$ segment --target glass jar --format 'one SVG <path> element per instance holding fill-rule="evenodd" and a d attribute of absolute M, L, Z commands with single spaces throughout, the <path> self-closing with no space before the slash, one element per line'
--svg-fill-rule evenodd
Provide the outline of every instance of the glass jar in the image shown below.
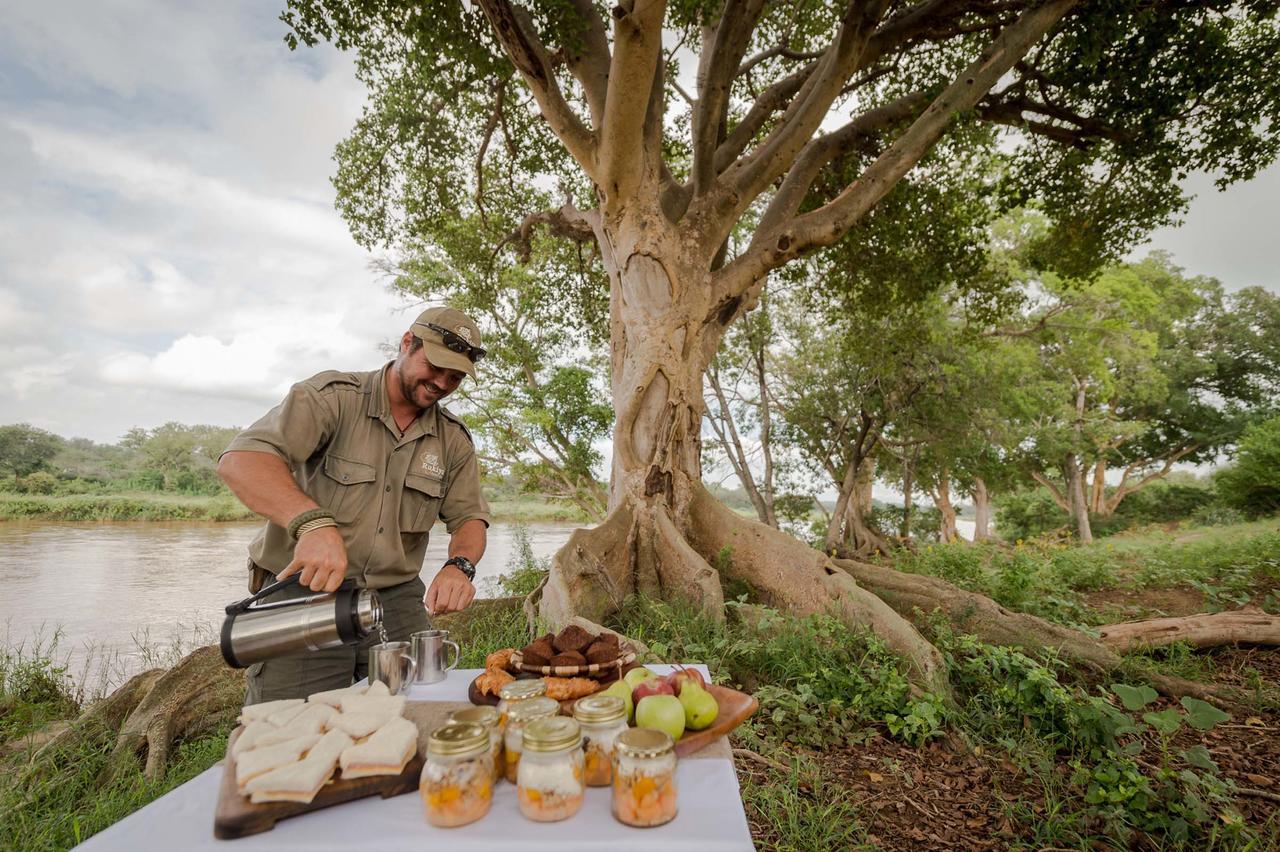
<path fill-rule="evenodd" d="M 500 688 L 497 708 L 499 713 L 499 724 L 504 730 L 509 716 L 509 710 L 511 705 L 516 702 L 546 695 L 547 688 L 545 681 L 541 678 L 514 680 Z"/>
<path fill-rule="evenodd" d="M 591 695 L 578 700 L 574 705 L 573 716 L 581 725 L 583 741 L 585 783 L 589 786 L 609 786 L 612 780 L 612 761 L 615 737 L 622 732 L 628 730 L 626 704 L 619 695 Z"/>
<path fill-rule="evenodd" d="M 475 706 L 456 711 L 449 717 L 449 723 L 475 724 L 485 728 L 490 734 L 490 749 L 493 777 L 495 783 L 504 776 L 503 755 L 503 732 L 499 722 L 499 714 L 497 708 L 490 706 Z"/>
<path fill-rule="evenodd" d="M 510 783 L 517 783 L 518 766 L 523 748 L 523 731 L 527 724 L 538 719 L 555 716 L 559 713 L 560 703 L 544 695 L 515 702 L 510 706 L 507 724 L 504 733 L 504 776 Z"/>
<path fill-rule="evenodd" d="M 492 767 L 489 731 L 482 726 L 470 724 L 450 724 L 434 729 L 428 740 L 427 759 L 420 777 L 420 788 L 426 819 L 431 825 L 442 828 L 462 826 L 477 821 L 489 811 L 493 796 Z"/>
<path fill-rule="evenodd" d="M 579 724 L 572 718 L 560 716 L 539 718 L 527 724 L 523 734 L 524 753 L 518 767 L 517 793 L 520 810 L 526 818 L 541 822 L 553 822 L 569 818 L 580 810 L 585 799 L 584 762 Z"/>
<path fill-rule="evenodd" d="M 612 812 L 616 819 L 625 824 L 636 827 L 650 827 L 664 824 L 675 818 L 677 811 L 677 790 L 675 775 L 677 761 L 673 739 L 665 732 L 637 728 L 625 731 L 615 738 L 613 774 Z"/>

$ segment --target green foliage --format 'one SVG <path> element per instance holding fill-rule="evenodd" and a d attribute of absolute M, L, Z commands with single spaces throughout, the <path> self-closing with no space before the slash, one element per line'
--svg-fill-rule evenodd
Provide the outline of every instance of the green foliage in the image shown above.
<path fill-rule="evenodd" d="M 534 557 L 527 528 L 523 523 L 517 523 L 513 530 L 513 546 L 504 573 L 496 580 L 496 589 L 492 590 L 503 596 L 526 596 L 533 592 L 546 578 L 550 569 L 550 559 Z"/>
<path fill-rule="evenodd" d="M 1280 512 L 1280 417 L 1275 417 L 1248 428 L 1240 443 L 1234 465 L 1220 472 L 1215 478 L 1215 483 L 1225 502 L 1233 508 L 1251 517 L 1258 517 Z"/>
<path fill-rule="evenodd" d="M 1126 497 L 1110 516 L 1091 515 L 1091 528 L 1095 537 L 1106 537 L 1134 527 L 1185 520 L 1203 523 L 1203 519 L 1224 518 L 1226 523 L 1232 522 L 1229 515 L 1221 515 L 1214 490 L 1201 483 L 1157 482 Z M 1070 516 L 1055 503 L 1046 489 L 1038 488 L 999 495 L 996 499 L 998 530 L 1006 538 L 1027 540 L 1063 528 L 1070 523 Z"/>
<path fill-rule="evenodd" d="M 56 435 L 26 424 L 0 426 L 0 471 L 4 471 L 19 477 L 24 477 L 46 468 L 62 446 L 63 440 Z"/>

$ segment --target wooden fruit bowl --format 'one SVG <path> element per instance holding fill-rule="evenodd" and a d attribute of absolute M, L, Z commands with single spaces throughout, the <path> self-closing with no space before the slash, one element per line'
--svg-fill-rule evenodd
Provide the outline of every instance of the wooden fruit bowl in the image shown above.
<path fill-rule="evenodd" d="M 676 754 L 680 757 L 686 757 L 696 752 L 737 728 L 758 709 L 759 703 L 753 696 L 724 686 L 709 684 L 705 687 L 717 701 L 718 711 L 716 722 L 710 727 L 702 731 L 686 733 L 675 745 Z M 480 694 L 473 681 L 469 688 L 469 698 L 472 704 L 497 706 L 498 697 Z M 560 702 L 562 715 L 571 715 L 574 699 Z"/>

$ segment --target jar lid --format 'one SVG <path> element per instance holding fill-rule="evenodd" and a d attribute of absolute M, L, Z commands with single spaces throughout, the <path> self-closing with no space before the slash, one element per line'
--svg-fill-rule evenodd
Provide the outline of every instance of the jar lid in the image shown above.
<path fill-rule="evenodd" d="M 428 755 L 460 755 L 489 750 L 490 736 L 487 728 L 474 724 L 453 723 L 439 727 L 432 731 L 428 740 Z"/>
<path fill-rule="evenodd" d="M 500 716 L 496 707 L 488 706 L 475 706 L 454 711 L 449 718 L 450 723 L 474 724 L 486 727 L 491 727 L 499 722 Z"/>
<path fill-rule="evenodd" d="M 508 710 L 508 716 L 512 721 L 524 723 L 536 719 L 548 716 L 554 716 L 559 713 L 560 707 L 559 702 L 546 696 L 539 696 L 512 703 Z"/>
<path fill-rule="evenodd" d="M 547 688 L 545 681 L 540 678 L 531 679 L 515 680 L 501 687 L 499 691 L 499 697 L 504 700 L 515 701 L 526 699 L 546 694 Z"/>
<path fill-rule="evenodd" d="M 574 748 L 579 745 L 581 736 L 580 727 L 577 721 L 571 718 L 562 716 L 551 716 L 533 720 L 523 730 L 523 747 L 525 751 L 536 752 L 555 752 Z"/>
<path fill-rule="evenodd" d="M 674 751 L 674 740 L 664 732 L 656 730 L 643 728 L 631 728 L 626 731 L 620 732 L 613 742 L 616 751 L 627 756 L 641 758 L 656 757 Z"/>
<path fill-rule="evenodd" d="M 605 723 L 625 719 L 627 715 L 626 704 L 620 696 L 614 695 L 592 695 L 580 699 L 573 705 L 573 717 L 579 721 L 586 723 Z"/>

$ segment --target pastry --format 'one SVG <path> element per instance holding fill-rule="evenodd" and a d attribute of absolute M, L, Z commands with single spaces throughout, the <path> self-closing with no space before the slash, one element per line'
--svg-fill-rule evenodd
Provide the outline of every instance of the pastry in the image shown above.
<path fill-rule="evenodd" d="M 475 682 L 477 690 L 482 694 L 497 696 L 501 688 L 515 679 L 512 675 L 504 671 L 488 669 Z"/>
<path fill-rule="evenodd" d="M 485 668 L 489 670 L 507 670 L 511 657 L 514 652 L 513 648 L 504 648 L 487 655 L 485 662 Z"/>
<path fill-rule="evenodd" d="M 417 752 L 418 730 L 414 723 L 402 717 L 395 717 L 369 736 L 366 741 L 349 747 L 341 753 L 339 761 L 343 779 L 380 775 L 398 775 Z"/>
<path fill-rule="evenodd" d="M 547 696 L 559 701 L 577 699 L 593 693 L 599 689 L 600 685 L 597 681 L 587 678 L 574 677 L 574 678 L 548 677 L 543 679 L 547 685 Z"/>
<path fill-rule="evenodd" d="M 566 651 L 552 657 L 549 664 L 554 667 L 581 667 L 585 666 L 587 662 L 585 657 L 580 653 L 576 651 Z"/>
<path fill-rule="evenodd" d="M 571 624 L 563 629 L 554 639 L 552 643 L 555 649 L 560 653 L 569 652 L 582 652 L 593 642 L 595 637 L 580 626 Z"/>

